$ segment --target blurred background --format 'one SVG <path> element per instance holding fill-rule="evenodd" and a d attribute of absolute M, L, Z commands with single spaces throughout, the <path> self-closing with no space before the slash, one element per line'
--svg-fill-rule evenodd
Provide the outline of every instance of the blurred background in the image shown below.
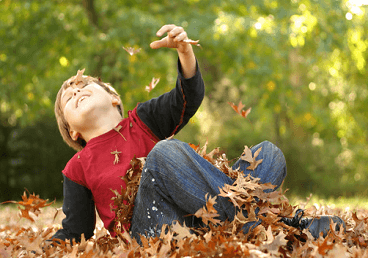
<path fill-rule="evenodd" d="M 288 175 L 283 188 L 293 195 L 306 196 L 312 193 L 324 198 L 366 196 L 368 180 L 368 90 L 367 69 L 368 45 L 367 0 L 203 0 L 161 1 L 137 0 L 113 1 L 99 0 L 0 0 L 0 202 L 20 198 L 25 188 L 41 197 L 62 201 L 62 169 L 75 152 L 64 143 L 58 131 L 53 111 L 56 94 L 64 80 L 76 74 L 77 70 L 86 68 L 85 74 L 92 75 L 112 84 L 121 95 L 126 112 L 142 102 L 172 89 L 175 83 L 177 55 L 175 50 L 169 49 L 150 50 L 149 43 L 158 39 L 155 34 L 162 25 L 171 23 L 184 27 L 191 39 L 200 41 L 201 47 L 193 46 L 206 86 L 206 96 L 200 109 L 176 138 L 203 146 L 208 139 L 209 148 L 221 147 L 230 159 L 239 157 L 245 145 L 251 146 L 265 140 L 275 143 L 283 150 L 287 161 Z M 236 114 L 227 102 L 240 102 L 253 109 L 246 119 Z M 161 80 L 149 94 L 145 89 L 154 77 Z M 131 56 L 122 47 L 142 48 L 140 52 Z"/>

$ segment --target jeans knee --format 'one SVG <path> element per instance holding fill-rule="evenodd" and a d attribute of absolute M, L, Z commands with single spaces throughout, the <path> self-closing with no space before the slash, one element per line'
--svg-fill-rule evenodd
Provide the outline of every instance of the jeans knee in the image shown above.
<path fill-rule="evenodd" d="M 163 140 L 157 143 L 148 155 L 145 164 L 146 168 L 150 169 L 154 171 L 161 171 L 161 173 L 171 173 L 174 168 L 178 165 L 178 161 L 184 156 L 185 150 L 184 143 L 178 140 L 173 139 L 169 140 Z"/>
<path fill-rule="evenodd" d="M 180 142 L 177 140 L 173 140 L 173 139 L 171 140 L 162 140 L 158 142 L 150 152 L 148 156 L 164 155 L 169 153 L 171 151 L 179 148 L 179 146 Z"/>
<path fill-rule="evenodd" d="M 280 148 L 279 148 L 274 144 L 268 141 L 264 141 L 260 143 L 257 149 L 260 147 L 262 147 L 263 156 L 267 156 L 267 158 L 271 160 L 271 163 L 276 165 L 281 171 L 282 169 L 282 176 L 285 177 L 286 175 L 286 160 L 284 155 Z"/>
<path fill-rule="evenodd" d="M 265 153 L 269 154 L 280 162 L 285 163 L 286 163 L 284 155 L 280 148 L 279 149 L 276 145 L 269 141 L 264 141 L 260 143 L 257 149 L 260 147 L 262 147 L 262 151 Z"/>

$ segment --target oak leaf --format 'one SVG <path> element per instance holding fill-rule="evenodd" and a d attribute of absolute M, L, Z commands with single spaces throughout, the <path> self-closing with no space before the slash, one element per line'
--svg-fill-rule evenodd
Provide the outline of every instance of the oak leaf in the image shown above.
<path fill-rule="evenodd" d="M 141 48 L 136 49 L 132 47 L 122 47 L 124 50 L 128 52 L 131 56 L 139 52 L 140 52 Z"/>
<path fill-rule="evenodd" d="M 174 238 L 178 239 L 191 238 L 196 238 L 196 236 L 190 232 L 189 228 L 185 225 L 185 221 L 183 227 L 178 221 L 174 221 L 171 226 L 171 230 L 174 232 L 175 232 Z"/>
<path fill-rule="evenodd" d="M 240 101 L 238 105 L 233 104 L 235 103 L 229 102 L 228 103 L 234 110 L 236 112 L 243 117 L 246 118 L 251 111 L 251 107 L 250 107 L 246 110 L 241 110 L 246 106 Z"/>
<path fill-rule="evenodd" d="M 241 159 L 246 161 L 250 163 L 250 165 L 246 168 L 250 170 L 255 170 L 258 166 L 258 165 L 262 163 L 263 159 L 257 160 L 255 159 L 257 158 L 259 154 L 262 149 L 262 147 L 261 147 L 255 151 L 254 155 L 252 154 L 251 149 L 250 149 L 246 146 L 245 146 L 243 154 L 242 153 Z"/>
<path fill-rule="evenodd" d="M 1 204 L 9 203 L 13 203 L 18 204 L 18 208 L 20 211 L 20 217 L 22 217 L 34 222 L 34 219 L 30 216 L 30 212 L 31 213 L 35 215 L 38 216 L 41 211 L 40 209 L 48 206 L 52 205 L 55 201 L 48 203 L 47 204 L 48 200 L 44 200 L 38 197 L 40 195 L 30 194 L 30 192 L 28 197 L 25 190 L 24 193 L 22 197 L 22 201 L 10 201 L 2 202 Z M 23 208 L 19 207 L 21 206 L 25 207 Z"/>
<path fill-rule="evenodd" d="M 160 80 L 160 78 L 154 78 L 153 76 L 152 80 L 149 85 L 145 87 L 145 89 L 147 92 L 151 92 L 156 86 Z"/>
<path fill-rule="evenodd" d="M 202 218 L 203 221 L 207 226 L 209 222 L 211 222 L 215 224 L 219 224 L 221 221 L 217 219 L 214 219 L 214 218 L 219 216 L 216 209 L 213 207 L 216 203 L 216 196 L 211 198 L 212 197 L 208 197 L 208 192 L 205 196 L 206 202 L 206 206 L 204 206 L 197 211 L 194 215 L 195 216 L 198 218 Z"/>

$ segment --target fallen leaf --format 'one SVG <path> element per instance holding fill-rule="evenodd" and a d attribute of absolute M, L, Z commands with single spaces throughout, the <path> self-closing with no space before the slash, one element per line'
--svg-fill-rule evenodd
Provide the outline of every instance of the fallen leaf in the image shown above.
<path fill-rule="evenodd" d="M 216 203 L 216 196 L 211 198 L 212 197 L 208 197 L 208 192 L 205 196 L 206 202 L 206 206 L 204 206 L 195 213 L 194 216 L 195 216 L 202 219 L 203 223 L 204 222 L 207 226 L 209 222 L 216 224 L 220 223 L 220 220 L 213 218 L 219 216 L 215 208 L 213 207 Z"/>
<path fill-rule="evenodd" d="M 250 165 L 246 168 L 250 170 L 255 170 L 258 166 L 258 165 L 262 163 L 263 159 L 256 160 L 262 148 L 263 147 L 261 147 L 255 151 L 254 156 L 252 153 L 250 149 L 246 146 L 245 147 L 243 153 L 241 157 L 241 159 L 246 161 L 250 163 Z"/>

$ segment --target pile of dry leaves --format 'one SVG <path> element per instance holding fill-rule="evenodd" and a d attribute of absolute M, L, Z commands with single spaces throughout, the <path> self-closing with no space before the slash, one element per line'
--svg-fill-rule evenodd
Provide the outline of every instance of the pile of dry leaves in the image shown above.
<path fill-rule="evenodd" d="M 234 185 L 225 185 L 220 191 L 219 196 L 227 197 L 238 210 L 247 210 L 248 218 L 244 217 L 243 212 L 238 212 L 233 221 L 218 221 L 214 205 L 218 196 L 206 196 L 207 202 L 206 206 L 197 211 L 194 215 L 201 218 L 207 227 L 192 229 L 175 222 L 171 225 L 164 225 L 160 237 L 150 238 L 141 237 L 142 246 L 135 239 L 131 239 L 129 234 L 122 229 L 121 225 L 129 223 L 132 215 L 132 206 L 138 186 L 144 159 L 132 159 L 132 168 L 123 179 L 126 183 L 128 189 L 122 189 L 121 193 L 115 190 L 114 204 L 112 208 L 116 214 L 116 227 L 117 237 L 113 238 L 109 236 L 106 230 L 97 230 L 93 239 L 86 240 L 82 237 L 81 243 L 71 245 L 69 242 L 56 243 L 52 246 L 46 244 L 45 240 L 50 238 L 58 228 L 50 227 L 39 229 L 0 225 L 0 257 L 363 257 L 368 256 L 367 246 L 368 242 L 367 227 L 368 218 L 364 211 L 353 212 L 323 207 L 318 209 L 314 205 L 306 209 L 306 204 L 291 206 L 282 189 L 269 193 L 263 191 L 274 187 L 269 184 L 260 184 L 257 178 L 245 177 L 243 173 L 231 169 L 225 154 L 220 154 L 218 148 L 206 154 L 206 146 L 202 147 L 191 145 L 199 154 L 235 180 Z M 332 224 L 331 231 L 326 237 L 315 240 L 307 230 L 302 231 L 279 222 L 281 217 L 293 217 L 297 208 L 304 208 L 307 215 L 314 217 L 330 214 L 340 216 L 346 223 L 347 228 L 346 232 L 335 232 Z M 13 202 L 22 206 L 21 211 L 21 216 L 32 219 L 28 212 L 39 214 L 41 208 L 51 204 L 41 199 L 37 195 L 24 193 L 21 202 Z M 263 161 L 256 159 L 260 150 L 253 155 L 246 146 L 243 158 L 250 163 L 250 170 L 254 168 Z M 256 227 L 245 235 L 241 229 L 244 223 L 261 219 L 261 224 Z M 258 217 L 255 212 L 258 206 Z"/>

